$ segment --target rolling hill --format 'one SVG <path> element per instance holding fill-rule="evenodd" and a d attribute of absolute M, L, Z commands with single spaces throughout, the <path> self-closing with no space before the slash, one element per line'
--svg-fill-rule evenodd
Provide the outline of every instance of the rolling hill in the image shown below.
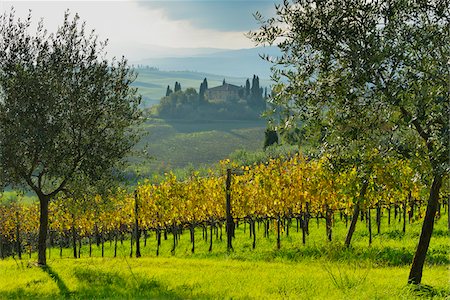
<path fill-rule="evenodd" d="M 190 87 L 194 88 L 198 91 L 200 85 L 204 78 L 207 78 L 210 87 L 221 85 L 224 78 L 229 83 L 237 85 L 244 85 L 247 78 L 252 78 L 253 74 L 260 75 L 256 73 L 252 73 L 245 77 L 245 75 L 236 77 L 210 74 L 201 72 L 187 71 L 162 71 L 154 68 L 146 67 L 140 67 L 136 69 L 138 76 L 133 85 L 133 86 L 137 87 L 142 96 L 142 107 L 150 107 L 159 103 L 160 99 L 165 95 L 167 86 L 170 85 L 173 90 L 174 84 L 177 80 L 181 85 L 183 90 Z M 263 87 L 267 87 L 271 85 L 271 81 L 260 76 L 260 85 Z"/>

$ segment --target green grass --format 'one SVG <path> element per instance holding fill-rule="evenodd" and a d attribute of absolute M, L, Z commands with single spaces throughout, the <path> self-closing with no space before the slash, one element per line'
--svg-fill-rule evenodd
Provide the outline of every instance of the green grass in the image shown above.
<path fill-rule="evenodd" d="M 17 191 L 9 189 L 7 189 L 0 194 L 0 204 L 11 203 L 17 202 L 18 203 L 26 203 L 28 204 L 33 203 L 37 200 L 37 196 L 30 192 L 26 193 L 21 193 Z"/>
<path fill-rule="evenodd" d="M 171 253 L 173 237 L 168 233 L 168 240 L 163 240 L 159 258 L 155 253 L 156 248 L 155 235 L 151 233 L 145 248 L 141 239 L 143 258 L 129 258 L 129 240 L 118 244 L 118 258 L 113 258 L 113 248 L 108 241 L 105 245 L 105 258 L 100 257 L 100 249 L 93 245 L 93 258 L 88 258 L 88 245 L 83 245 L 80 259 L 71 258 L 72 249 L 64 249 L 63 258 L 59 258 L 59 248 L 50 249 L 49 268 L 43 269 L 35 266 L 36 254 L 30 259 L 16 260 L 10 258 L 0 262 L 0 298 L 49 298 L 97 299 L 101 298 L 124 299 L 291 299 L 446 299 L 450 293 L 449 282 L 449 259 L 450 249 L 445 217 L 437 222 L 424 269 L 423 284 L 417 288 L 406 285 L 410 264 L 421 227 L 419 223 L 407 224 L 406 233 L 401 232 L 401 222 L 395 221 L 389 227 L 383 219 L 382 234 L 374 234 L 372 246 L 368 245 L 367 229 L 363 221 L 358 223 L 351 249 L 344 249 L 342 243 L 346 230 L 344 223 L 337 221 L 333 231 L 333 243 L 326 240 L 324 222 L 312 220 L 306 245 L 301 245 L 301 234 L 297 232 L 293 221 L 289 237 L 283 234 L 281 249 L 277 250 L 275 233 L 272 229 L 268 238 L 263 237 L 262 230 L 258 231 L 256 249 L 252 249 L 247 225 L 245 233 L 243 223 L 237 229 L 236 238 L 233 242 L 235 251 L 227 254 L 225 236 L 222 242 L 214 234 L 212 252 L 208 252 L 209 242 L 202 239 L 201 229 L 196 230 L 196 254 L 190 252 L 189 232 L 183 232 L 175 253 Z"/>

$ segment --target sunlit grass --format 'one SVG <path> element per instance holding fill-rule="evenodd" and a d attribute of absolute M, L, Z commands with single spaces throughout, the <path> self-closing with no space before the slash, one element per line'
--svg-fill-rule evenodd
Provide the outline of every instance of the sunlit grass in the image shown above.
<path fill-rule="evenodd" d="M 306 245 L 301 244 L 301 232 L 297 233 L 294 220 L 288 238 L 283 233 L 281 249 L 276 249 L 276 233 L 272 228 L 268 238 L 263 237 L 262 227 L 257 233 L 256 249 L 252 249 L 248 228 L 241 223 L 237 229 L 233 252 L 227 253 L 225 235 L 223 230 L 222 242 L 214 233 L 212 253 L 208 251 L 210 241 L 203 240 L 201 229 L 196 229 L 196 250 L 192 255 L 189 234 L 186 230 L 181 237 L 174 253 L 172 253 L 173 237 L 169 232 L 167 241 L 163 239 L 159 257 L 156 256 L 156 242 L 154 232 L 149 236 L 145 248 L 143 238 L 141 244 L 143 258 L 130 258 L 130 239 L 118 243 L 118 257 L 113 258 L 114 243 L 105 242 L 105 257 L 101 259 L 101 248 L 93 244 L 93 257 L 89 257 L 89 245 L 83 245 L 80 259 L 72 259 L 72 249 L 64 249 L 63 258 L 59 258 L 59 248 L 50 249 L 49 269 L 43 270 L 33 264 L 36 259 L 34 252 L 31 259 L 25 258 L 21 261 L 10 258 L 0 262 L 0 298 L 59 298 L 70 297 L 78 299 L 106 298 L 121 299 L 125 298 L 152 299 L 289 299 L 419 299 L 426 298 L 445 299 L 449 293 L 449 242 L 445 219 L 441 219 L 436 223 L 435 234 L 432 239 L 420 289 L 414 289 L 406 284 L 410 262 L 416 246 L 421 223 L 407 224 L 405 235 L 401 230 L 401 222 L 392 222 L 389 228 L 384 218 L 379 236 L 374 229 L 373 243 L 369 246 L 365 222 L 358 222 L 357 228 L 351 249 L 343 249 L 342 242 L 346 232 L 345 224 L 337 220 L 333 233 L 333 242 L 327 242 L 323 220 L 311 221 L 310 230 Z"/>

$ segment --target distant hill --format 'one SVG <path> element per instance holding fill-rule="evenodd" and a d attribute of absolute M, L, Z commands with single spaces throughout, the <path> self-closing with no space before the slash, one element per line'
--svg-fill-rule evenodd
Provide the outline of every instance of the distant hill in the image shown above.
<path fill-rule="evenodd" d="M 128 170 L 130 178 L 135 178 L 137 171 L 142 176 L 149 178 L 153 174 L 162 174 L 171 170 L 189 167 L 198 168 L 202 166 L 210 166 L 227 157 L 236 150 L 257 151 L 262 149 L 264 142 L 264 133 L 266 124 L 265 120 L 179 120 L 149 118 L 141 127 L 145 134 L 135 149 L 138 153 L 146 152 L 154 159 L 140 158 L 133 156 L 129 158 L 131 165 Z"/>
<path fill-rule="evenodd" d="M 169 85 L 173 88 L 174 83 L 177 82 L 181 83 L 182 89 L 190 88 L 195 88 L 198 92 L 201 81 L 206 77 L 210 86 L 220 86 L 225 78 L 228 83 L 239 85 L 243 84 L 247 78 L 252 78 L 253 74 L 259 75 L 260 79 L 260 85 L 263 87 L 268 87 L 272 84 L 270 80 L 262 78 L 263 77 L 255 72 L 248 75 L 242 74 L 236 77 L 210 74 L 204 72 L 182 71 L 162 71 L 154 68 L 146 67 L 135 68 L 138 73 L 138 77 L 133 84 L 133 86 L 137 87 L 143 98 L 142 107 L 150 107 L 159 103 L 161 98 L 165 95 L 167 86 Z"/>
<path fill-rule="evenodd" d="M 215 74 L 231 77 L 249 77 L 256 74 L 265 79 L 270 78 L 270 63 L 261 59 L 260 54 L 272 56 L 279 56 L 280 52 L 277 47 L 257 47 L 257 48 L 233 50 L 207 49 L 203 49 L 194 55 L 191 48 L 183 58 L 178 54 L 169 54 L 166 58 L 160 55 L 152 57 L 135 62 L 136 64 L 155 67 L 163 71 L 182 70 Z"/>

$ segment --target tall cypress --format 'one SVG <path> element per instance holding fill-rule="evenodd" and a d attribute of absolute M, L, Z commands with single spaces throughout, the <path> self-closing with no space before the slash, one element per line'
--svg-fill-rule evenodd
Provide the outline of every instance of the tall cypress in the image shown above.
<path fill-rule="evenodd" d="M 182 91 L 181 90 L 181 84 L 179 82 L 175 82 L 174 92 Z"/>
<path fill-rule="evenodd" d="M 248 78 L 247 78 L 245 86 L 245 96 L 248 100 L 248 98 L 250 95 L 250 82 Z"/>
<path fill-rule="evenodd" d="M 166 91 L 166 97 L 167 97 L 173 92 L 168 84 Z"/>

